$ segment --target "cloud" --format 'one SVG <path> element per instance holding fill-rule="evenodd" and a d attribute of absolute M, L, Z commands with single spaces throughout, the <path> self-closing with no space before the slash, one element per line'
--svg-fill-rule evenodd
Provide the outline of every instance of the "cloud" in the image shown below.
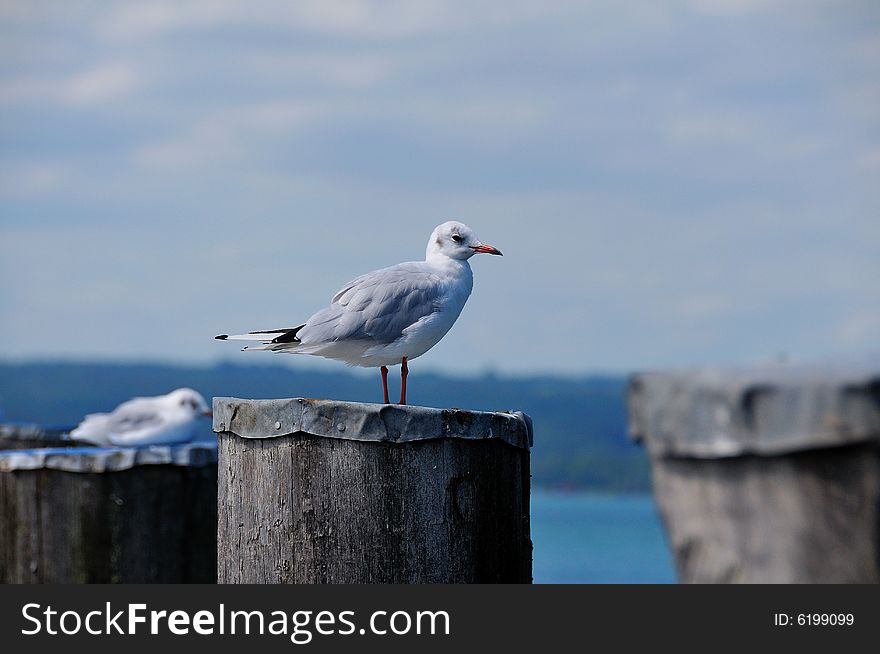
<path fill-rule="evenodd" d="M 206 116 L 198 116 L 189 130 L 174 138 L 152 143 L 141 144 L 132 151 L 131 158 L 135 163 L 171 169 L 186 169 L 202 165 L 224 165 L 230 162 L 240 161 L 260 150 L 262 140 L 275 138 L 281 134 L 288 136 L 295 131 L 304 128 L 321 117 L 326 118 L 318 106 L 302 102 L 286 101 L 259 103 L 218 110 Z"/>
<path fill-rule="evenodd" d="M 859 158 L 859 162 L 863 168 L 870 172 L 880 172 L 880 145 L 877 146 L 869 147 L 864 150 Z"/>
<path fill-rule="evenodd" d="M 706 295 L 689 295 L 676 301 L 672 307 L 667 308 L 666 312 L 680 317 L 686 320 L 717 320 L 729 314 L 733 308 L 733 304 L 729 298 L 723 296 L 720 292 Z"/>
<path fill-rule="evenodd" d="M 89 69 L 66 77 L 31 76 L 22 76 L 0 82 L 0 104 L 40 105 L 47 103 L 55 103 L 72 106 L 87 106 L 119 101 L 129 95 L 138 86 L 139 80 L 133 67 L 123 64 L 108 64 Z"/>
<path fill-rule="evenodd" d="M 43 161 L 20 161 L 15 163 L 5 162 L 0 162 L 0 198 L 11 198 L 42 197 L 57 191 L 70 174 L 70 167 L 63 163 Z"/>
<path fill-rule="evenodd" d="M 519 142 L 524 137 L 537 134 L 543 129 L 542 121 L 549 109 L 537 101 L 500 97 L 488 98 L 482 95 L 460 96 L 454 104 L 441 105 L 425 94 L 408 95 L 397 92 L 357 103 L 336 102 L 321 96 L 309 100 L 281 99 L 215 109 L 206 114 L 189 116 L 174 137 L 136 145 L 131 152 L 132 161 L 161 168 L 184 168 L 197 165 L 220 166 L 248 161 L 253 165 L 271 167 L 275 162 L 265 154 L 278 148 L 278 143 L 295 143 L 298 138 L 313 139 L 315 134 L 339 131 L 358 132 L 408 130 L 412 142 L 466 143 L 471 148 Z"/>
<path fill-rule="evenodd" d="M 69 101 L 76 104 L 93 104 L 115 100 L 126 95 L 135 88 L 137 79 L 135 72 L 131 67 L 125 65 L 117 64 L 97 68 L 76 76 L 66 82 L 64 92 Z"/>
<path fill-rule="evenodd" d="M 670 122 L 669 129 L 669 136 L 674 143 L 688 145 L 709 146 L 723 144 L 749 144 L 762 131 L 753 119 L 740 114 L 729 114 L 717 113 L 677 117 Z"/>
<path fill-rule="evenodd" d="M 174 171 L 188 171 L 207 163 L 220 164 L 240 157 L 241 149 L 234 137 L 224 126 L 211 123 L 197 126 L 191 133 L 179 138 L 151 143 L 142 144 L 134 148 L 131 154 L 131 159 L 134 163 Z"/>
<path fill-rule="evenodd" d="M 233 65 L 244 75 L 255 76 L 280 85 L 293 85 L 307 83 L 317 84 L 321 86 L 362 88 L 374 86 L 389 79 L 403 62 L 388 55 L 365 51 L 352 53 L 337 53 L 322 51 L 289 53 L 268 51 L 256 51 L 242 54 L 234 59 Z"/>
<path fill-rule="evenodd" d="M 870 341 L 879 272 L 875 177 L 878 166 L 877 33 L 864 4 L 830 5 L 794 2 L 540 2 L 238 2 L 1 3 L 0 120 L 1 293 L 16 322 L 1 324 L 0 354 L 46 353 L 47 342 L 27 329 L 75 316 L 76 330 L 51 353 L 113 353 L 208 359 L 217 352 L 202 334 L 292 320 L 320 307 L 339 283 L 366 270 L 421 255 L 430 228 L 448 217 L 461 219 L 507 254 L 504 260 L 476 262 L 476 293 L 450 343 L 432 354 L 430 364 L 459 370 L 491 360 L 502 370 L 615 368 L 766 357 L 782 350 L 805 356 Z M 239 323 L 219 320 L 217 294 Z M 26 274 L 36 251 L 44 263 L 40 273 Z M 106 341 L 92 336 L 109 332 L 126 335 Z"/>
<path fill-rule="evenodd" d="M 844 347 L 869 349 L 875 352 L 880 345 L 880 310 L 873 308 L 864 308 L 847 317 L 840 326 L 837 333 L 839 343 Z"/>
<path fill-rule="evenodd" d="M 246 29 L 273 27 L 296 33 L 316 34 L 341 38 L 405 39 L 442 33 L 483 30 L 523 23 L 539 18 L 547 12 L 566 13 L 577 11 L 578 2 L 541 2 L 537 0 L 513 0 L 500 7 L 494 2 L 483 0 L 459 4 L 438 0 L 390 0 L 379 3 L 368 0 L 303 0 L 293 3 L 262 0 L 244 4 L 230 0 L 189 0 L 172 2 L 130 2 L 115 6 L 98 24 L 99 34 L 111 39 L 152 38 L 173 33 L 202 31 L 234 26 Z"/>
<path fill-rule="evenodd" d="M 732 16 L 752 15 L 758 13 L 768 13 L 778 9 L 786 4 L 785 0 L 689 0 L 687 4 L 695 11 L 709 15 Z"/>

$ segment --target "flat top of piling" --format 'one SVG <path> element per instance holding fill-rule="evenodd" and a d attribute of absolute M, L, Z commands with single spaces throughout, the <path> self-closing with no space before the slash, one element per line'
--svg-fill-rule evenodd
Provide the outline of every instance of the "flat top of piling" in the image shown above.
<path fill-rule="evenodd" d="M 51 441 L 61 439 L 62 435 L 70 431 L 73 427 L 68 428 L 55 426 L 51 427 L 47 427 L 30 423 L 5 422 L 0 424 L 0 439 L 7 439 L 11 440 L 18 439 L 41 440 Z"/>
<path fill-rule="evenodd" d="M 534 445 L 531 419 L 522 412 L 480 412 L 457 409 L 440 409 L 424 407 L 375 404 L 299 398 L 271 400 L 252 400 L 232 398 L 213 398 L 214 432 L 232 433 L 242 438 L 261 439 L 301 434 L 347 440 L 400 443 L 449 438 L 477 440 L 496 439 L 518 448 L 527 449 Z"/>
<path fill-rule="evenodd" d="M 636 374 L 631 378 L 628 398 L 630 433 L 634 440 L 645 442 L 652 455 L 713 458 L 747 455 L 778 455 L 799 451 L 880 441 L 880 364 L 848 364 L 781 365 L 746 368 L 715 368 L 663 371 Z"/>
<path fill-rule="evenodd" d="M 85 447 L 41 448 L 0 451 L 0 472 L 10 472 L 26 470 L 48 469 L 79 473 L 99 473 L 120 471 L 146 465 L 165 465 L 195 467 L 203 467 L 217 463 L 217 447 L 216 440 L 178 444 L 155 445 L 140 447 Z"/>

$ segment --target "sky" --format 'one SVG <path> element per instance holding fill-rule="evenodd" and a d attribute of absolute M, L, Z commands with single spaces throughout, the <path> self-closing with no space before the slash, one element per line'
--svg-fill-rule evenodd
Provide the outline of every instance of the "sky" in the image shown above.
<path fill-rule="evenodd" d="M 422 257 L 432 228 L 448 219 L 462 220 L 507 256 L 474 258 L 475 291 L 453 331 L 413 367 L 471 374 L 489 370 L 507 374 L 612 372 L 670 366 L 735 364 L 876 354 L 880 343 L 880 2 L 709 0 L 630 2 L 341 1 L 3 2 L 0 15 L 0 359 L 150 360 L 314 363 L 267 353 L 243 353 L 213 335 L 297 324 L 325 305 L 341 285 L 362 272 Z"/>

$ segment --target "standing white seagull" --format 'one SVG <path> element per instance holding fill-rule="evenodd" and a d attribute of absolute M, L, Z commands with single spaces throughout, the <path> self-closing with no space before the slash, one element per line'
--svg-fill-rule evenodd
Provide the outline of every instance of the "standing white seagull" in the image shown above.
<path fill-rule="evenodd" d="M 400 364 L 402 381 L 400 404 L 406 405 L 407 362 L 426 353 L 443 338 L 459 317 L 473 288 L 473 274 L 468 260 L 477 253 L 503 255 L 500 251 L 479 241 L 471 229 L 460 222 L 451 221 L 438 226 L 433 232 L 428 243 L 425 261 L 404 263 L 365 274 L 348 283 L 333 297 L 330 306 L 318 312 L 298 327 L 254 332 L 241 335 L 220 335 L 215 339 L 230 340 L 263 341 L 261 346 L 243 348 L 247 350 L 264 350 L 319 356 L 365 367 L 381 367 L 385 404 L 389 403 L 387 366 Z"/>

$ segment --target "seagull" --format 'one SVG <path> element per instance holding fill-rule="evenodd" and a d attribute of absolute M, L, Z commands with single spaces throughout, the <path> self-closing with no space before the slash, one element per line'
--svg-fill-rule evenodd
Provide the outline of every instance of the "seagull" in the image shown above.
<path fill-rule="evenodd" d="M 200 432 L 199 417 L 213 415 L 202 394 L 188 388 L 180 388 L 166 395 L 155 397 L 136 397 L 121 404 L 110 413 L 99 413 L 87 415 L 81 423 L 69 434 L 69 438 L 101 446 L 129 446 L 180 443 L 192 441 Z"/>
<path fill-rule="evenodd" d="M 259 331 L 238 335 L 225 334 L 214 337 L 219 340 L 262 341 L 261 345 L 243 348 L 250 351 L 259 350 L 318 356 L 341 361 L 351 365 L 381 368 L 384 404 L 389 404 L 388 366 L 401 365 L 401 406 L 406 404 L 408 362 L 426 353 L 444 337 L 459 317 L 473 289 L 473 275 L 468 259 L 480 253 L 502 256 L 500 250 L 481 242 L 470 228 L 460 222 L 450 221 L 439 226 L 431 233 L 424 261 L 402 263 L 360 276 L 348 283 L 332 298 L 330 306 L 319 311 L 298 327 Z"/>

